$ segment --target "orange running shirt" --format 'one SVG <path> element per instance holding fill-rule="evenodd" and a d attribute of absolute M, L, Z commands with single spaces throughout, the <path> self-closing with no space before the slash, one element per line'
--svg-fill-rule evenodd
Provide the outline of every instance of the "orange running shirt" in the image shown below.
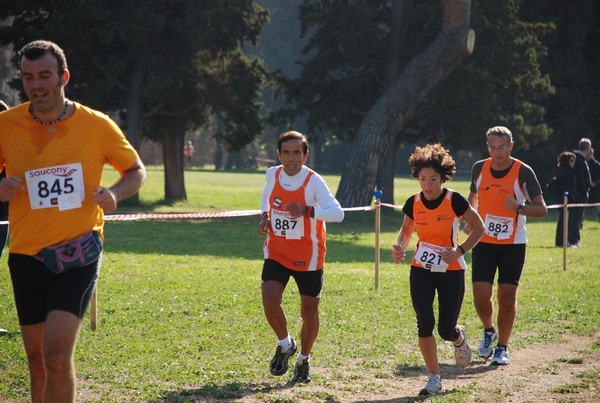
<path fill-rule="evenodd" d="M 264 246 L 264 259 L 273 259 L 289 269 L 297 271 L 311 271 L 323 269 L 326 252 L 326 234 L 324 222 L 310 217 L 299 217 L 293 220 L 284 208 L 287 203 L 295 202 L 311 206 L 311 202 L 306 200 L 305 190 L 315 172 L 310 170 L 302 186 L 292 191 L 284 189 L 280 182 L 280 176 L 283 168 L 279 166 L 275 174 L 275 182 L 273 188 L 268 196 L 270 225 L 267 237 Z"/>
<path fill-rule="evenodd" d="M 28 113 L 29 101 L 0 114 L 0 166 L 5 164 L 7 177 L 18 177 L 26 190 L 19 191 L 9 204 L 10 237 L 9 242 L 10 252 L 34 256 L 43 248 L 71 240 L 93 229 L 102 235 L 104 216 L 102 209 L 92 201 L 94 189 L 102 184 L 102 175 L 105 163 L 109 164 L 121 173 L 133 166 L 138 156 L 117 125 L 106 115 L 74 102 L 76 109 L 74 114 L 69 118 L 51 125 L 43 125 L 35 122 Z"/>
<path fill-rule="evenodd" d="M 506 208 L 505 201 L 506 196 L 514 197 L 520 205 L 524 203 L 526 198 L 519 180 L 519 174 L 522 164 L 519 160 L 513 158 L 513 163 L 505 176 L 501 178 L 494 178 L 491 172 L 491 158 L 484 160 L 480 174 L 475 181 L 478 198 L 478 211 L 484 223 L 485 232 L 480 242 L 495 244 L 521 244 L 527 242 L 526 225 L 526 217 Z"/>
<path fill-rule="evenodd" d="M 413 219 L 415 223 L 416 231 L 419 239 L 415 253 L 412 260 L 411 265 L 435 271 L 445 271 L 462 270 L 466 269 L 466 263 L 463 256 L 454 261 L 449 264 L 444 263 L 441 258 L 440 254 L 448 248 L 459 246 L 459 229 L 461 218 L 456 215 L 451 202 L 454 191 L 447 189 L 442 202 L 436 209 L 429 209 L 424 205 L 421 192 L 415 195 L 413 207 Z"/>

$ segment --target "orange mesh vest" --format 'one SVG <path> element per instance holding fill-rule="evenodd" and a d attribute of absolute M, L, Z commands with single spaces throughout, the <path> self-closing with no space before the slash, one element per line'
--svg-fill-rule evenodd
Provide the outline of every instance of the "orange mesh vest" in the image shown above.
<path fill-rule="evenodd" d="M 443 249 L 453 247 L 459 245 L 459 229 L 461 218 L 457 217 L 452 207 L 451 199 L 454 192 L 448 188 L 446 194 L 442 202 L 437 208 L 432 210 L 427 208 L 423 203 L 420 192 L 415 195 L 413 210 L 413 217 L 419 241 L 417 245 L 417 249 L 410 265 L 430 269 L 432 262 L 426 258 L 435 254 L 435 249 L 439 252 Z M 462 255 L 460 258 L 450 263 L 446 269 L 447 271 L 458 270 L 462 270 L 466 268 L 466 264 Z M 422 253 L 423 243 L 429 244 L 436 247 L 430 247 L 432 253 Z"/>
<path fill-rule="evenodd" d="M 305 190 L 314 172 L 310 171 L 302 185 L 295 191 L 286 190 L 281 186 L 279 179 L 283 166 L 275 172 L 275 183 L 269 198 L 269 212 L 270 224 L 267 238 L 264 245 L 264 253 L 265 259 L 273 259 L 289 269 L 299 271 L 312 271 L 322 269 L 326 252 L 326 235 L 324 222 L 308 217 L 291 218 L 288 212 L 283 209 L 285 205 L 292 202 L 298 202 L 305 205 L 311 205 L 306 201 Z"/>
<path fill-rule="evenodd" d="M 519 203 L 523 203 L 525 198 L 519 182 L 519 173 L 522 162 L 514 158 L 514 163 L 507 174 L 502 178 L 498 179 L 493 177 L 491 173 L 491 157 L 484 161 L 480 175 L 476 181 L 478 197 L 478 211 L 485 225 L 485 232 L 480 242 L 496 244 L 508 244 L 521 243 L 521 238 L 526 237 L 525 230 L 525 217 L 505 208 L 505 196 L 515 197 Z M 518 242 L 514 241 L 518 238 Z"/>

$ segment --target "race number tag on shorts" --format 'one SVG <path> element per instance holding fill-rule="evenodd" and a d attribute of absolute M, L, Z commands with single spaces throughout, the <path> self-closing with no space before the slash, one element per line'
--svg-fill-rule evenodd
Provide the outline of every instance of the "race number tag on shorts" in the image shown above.
<path fill-rule="evenodd" d="M 415 258 L 417 263 L 418 263 L 427 269 L 429 269 L 433 272 L 446 272 L 447 266 L 448 268 L 448 263 L 444 262 L 442 258 L 441 254 L 447 250 L 447 248 L 423 242 L 419 242 L 419 246 L 415 254 Z"/>
<path fill-rule="evenodd" d="M 81 163 L 71 164 L 49 167 L 27 171 L 25 175 L 30 202 L 31 209 L 39 209 L 57 207 L 61 210 L 67 210 L 81 207 L 81 203 L 85 197 L 83 176 Z"/>
<path fill-rule="evenodd" d="M 303 217 L 299 217 L 296 219 L 292 219 L 289 212 L 273 209 L 271 212 L 272 215 L 271 220 L 271 224 L 273 231 L 276 236 L 284 236 L 288 239 L 301 239 L 304 233 L 304 221 Z"/>
<path fill-rule="evenodd" d="M 512 233 L 513 233 L 514 219 L 510 217 L 497 216 L 486 214 L 485 221 L 485 233 L 490 236 L 499 240 L 509 239 Z"/>

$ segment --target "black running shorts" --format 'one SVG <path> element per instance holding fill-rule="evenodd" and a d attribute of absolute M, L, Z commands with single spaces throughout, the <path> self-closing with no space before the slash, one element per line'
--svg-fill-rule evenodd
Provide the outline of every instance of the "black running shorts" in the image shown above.
<path fill-rule="evenodd" d="M 487 282 L 493 284 L 496 272 L 498 269 L 498 284 L 512 284 L 518 286 L 524 265 L 526 252 L 526 244 L 492 244 L 479 242 L 472 251 L 472 282 Z"/>
<path fill-rule="evenodd" d="M 320 298 L 323 284 L 323 269 L 312 271 L 297 271 L 289 269 L 273 259 L 266 259 L 264 262 L 261 278 L 262 282 L 273 280 L 282 284 L 286 287 L 290 277 L 294 277 L 300 294 L 308 296 Z"/>
<path fill-rule="evenodd" d="M 20 325 L 32 325 L 44 322 L 49 312 L 55 310 L 60 310 L 70 312 L 82 319 L 89 305 L 96 283 L 101 263 L 101 259 L 90 265 L 75 269 L 59 274 L 51 273 L 42 262 L 32 256 L 10 253 L 8 261 L 15 299 L 16 307 Z"/>

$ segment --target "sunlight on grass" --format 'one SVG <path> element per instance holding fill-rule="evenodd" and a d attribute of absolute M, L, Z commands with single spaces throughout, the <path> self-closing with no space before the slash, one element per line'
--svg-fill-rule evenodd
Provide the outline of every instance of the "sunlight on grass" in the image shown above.
<path fill-rule="evenodd" d="M 268 366 L 276 341 L 264 317 L 260 294 L 263 238 L 257 234 L 257 217 L 193 220 L 110 221 L 106 225 L 106 251 L 99 283 L 99 328 L 93 333 L 86 316 L 76 357 L 80 391 L 92 401 L 184 401 L 210 399 L 232 399 L 251 395 L 264 401 L 331 400 L 348 398 L 354 392 L 365 390 L 376 392 L 380 382 L 394 383 L 407 376 L 419 376 L 425 372 L 416 343 L 416 326 L 409 294 L 408 263 L 396 265 L 391 262 L 391 246 L 403 219 L 401 212 L 388 212 L 382 221 L 380 287 L 374 290 L 374 212 L 348 213 L 343 223 L 328 225 L 328 247 L 321 315 L 321 332 L 313 353 L 314 376 L 310 388 L 296 388 L 281 396 L 289 379 L 269 377 Z M 527 260 L 519 293 L 519 312 L 511 341 L 513 350 L 534 343 L 543 343 L 571 335 L 591 335 L 599 330 L 600 304 L 600 248 L 600 222 L 586 221 L 582 233 L 583 247 L 568 250 L 568 269 L 562 269 L 562 250 L 554 247 L 555 213 L 545 220 L 529 220 Z M 188 201 L 169 205 L 162 203 L 162 170 L 150 168 L 147 183 L 140 193 L 142 206 L 124 208 L 119 212 L 201 212 L 259 208 L 265 172 L 245 173 L 186 171 Z M 18 328 L 9 276 L 7 269 L 0 271 L 0 325 L 9 329 L 9 334 L 0 338 L 0 397 L 14 401 L 28 401 L 28 379 L 26 363 Z M 298 337 L 301 324 L 297 291 L 292 281 L 283 299 L 292 336 Z M 472 305 L 472 295 L 468 286 L 460 321 L 471 331 L 477 333 L 481 326 Z M 396 178 L 396 204 L 400 204 L 419 187 L 414 179 Z M 463 401 L 477 391 L 476 384 L 444 395 L 444 401 Z M 450 349 L 439 349 L 443 366 L 454 363 Z M 455 181 L 452 186 L 466 194 L 468 181 Z M 325 176 L 333 191 L 339 182 L 339 176 Z M 6 268 L 7 253 L 1 258 Z"/>

